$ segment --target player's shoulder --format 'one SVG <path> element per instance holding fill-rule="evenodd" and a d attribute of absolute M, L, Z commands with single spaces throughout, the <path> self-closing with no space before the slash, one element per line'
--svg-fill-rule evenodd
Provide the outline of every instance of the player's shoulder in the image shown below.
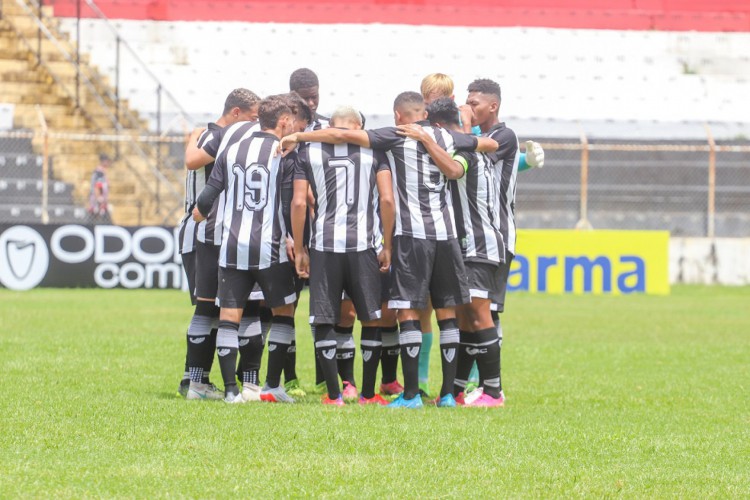
<path fill-rule="evenodd" d="M 500 122 L 491 128 L 487 135 L 501 143 L 501 141 L 497 139 L 507 140 L 512 139 L 517 140 L 516 133 L 510 128 L 506 126 L 504 122 Z"/>

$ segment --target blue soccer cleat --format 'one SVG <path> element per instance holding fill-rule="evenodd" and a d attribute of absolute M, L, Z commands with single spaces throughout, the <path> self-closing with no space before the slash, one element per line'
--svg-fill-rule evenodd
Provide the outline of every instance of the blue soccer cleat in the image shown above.
<path fill-rule="evenodd" d="M 448 393 L 437 400 L 436 405 L 437 407 L 448 408 L 453 408 L 457 406 L 457 402 L 452 394 Z"/>
<path fill-rule="evenodd" d="M 405 399 L 402 392 L 397 399 L 390 403 L 387 407 L 392 408 L 423 409 L 422 397 L 418 393 L 413 399 Z"/>

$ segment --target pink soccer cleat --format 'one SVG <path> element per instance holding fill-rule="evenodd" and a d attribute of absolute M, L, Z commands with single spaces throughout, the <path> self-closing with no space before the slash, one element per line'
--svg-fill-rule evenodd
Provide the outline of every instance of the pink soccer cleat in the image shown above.
<path fill-rule="evenodd" d="M 381 382 L 380 389 L 380 393 L 383 395 L 397 395 L 402 393 L 404 389 L 402 385 L 397 380 L 393 380 L 395 381 L 385 384 Z"/>
<path fill-rule="evenodd" d="M 346 401 L 356 401 L 359 395 L 356 387 L 348 381 L 343 381 L 343 389 L 342 393 L 343 397 Z"/>
<path fill-rule="evenodd" d="M 502 391 L 499 398 L 494 398 L 488 394 L 484 393 L 476 399 L 471 403 L 467 403 L 467 406 L 476 407 L 503 407 L 505 399 Z"/>

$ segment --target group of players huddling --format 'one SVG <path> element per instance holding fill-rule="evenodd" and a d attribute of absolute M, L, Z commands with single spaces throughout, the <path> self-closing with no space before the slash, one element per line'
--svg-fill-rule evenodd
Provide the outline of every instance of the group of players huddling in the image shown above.
<path fill-rule="evenodd" d="M 185 374 L 179 390 L 187 399 L 222 399 L 230 403 L 260 401 L 292 403 L 305 394 L 296 375 L 295 308 L 305 281 L 309 282 L 309 318 L 315 346 L 316 386 L 324 404 L 343 405 L 345 400 L 407 408 L 422 408 L 427 389 L 433 307 L 437 319 L 443 380 L 436 406 L 504 406 L 500 369 L 502 334 L 498 313 L 502 313 L 509 268 L 515 252 L 514 198 L 518 171 L 543 166 L 544 154 L 539 144 L 529 141 L 521 154 L 516 134 L 497 119 L 501 97 L 499 84 L 483 78 L 469 84 L 466 105 L 455 105 L 452 80 L 444 74 L 431 74 L 424 78 L 420 92 L 402 92 L 394 101 L 395 126 L 364 131 L 365 117 L 352 107 L 341 107 L 328 119 L 318 114 L 319 86 L 316 74 L 303 67 L 290 75 L 290 93 L 260 98 L 247 89 L 236 89 L 227 97 L 222 117 L 190 135 L 186 151 L 186 215 L 180 224 L 180 248 L 195 308 L 188 330 Z M 361 323 L 362 380 L 359 389 L 354 380 L 355 345 L 352 333 L 355 316 Z M 221 392 L 208 380 L 216 351 L 225 389 Z M 259 371 L 266 342 L 268 355 L 266 379 L 261 386 Z M 399 355 L 402 363 L 403 387 L 396 378 Z M 383 378 L 376 394 L 378 367 Z"/>

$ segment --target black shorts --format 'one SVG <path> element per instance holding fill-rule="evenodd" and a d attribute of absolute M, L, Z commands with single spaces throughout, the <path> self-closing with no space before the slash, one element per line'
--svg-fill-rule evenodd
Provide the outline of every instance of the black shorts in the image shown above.
<path fill-rule="evenodd" d="M 293 276 L 291 269 L 287 263 L 273 265 L 269 268 L 258 270 L 240 270 L 233 268 L 219 267 L 219 281 L 218 294 L 221 307 L 232 308 L 244 308 L 256 283 L 260 285 L 267 308 L 274 308 L 294 303 L 296 299 Z"/>
<path fill-rule="evenodd" d="M 500 274 L 497 288 L 492 297 L 492 301 L 491 310 L 496 311 L 501 313 L 504 312 L 504 306 L 507 287 L 507 283 L 511 266 L 514 256 L 512 253 L 506 250 L 505 258 L 505 262 L 500 264 Z"/>
<path fill-rule="evenodd" d="M 390 300 L 390 291 L 392 282 L 391 277 L 392 270 L 390 268 L 389 271 L 385 273 L 381 273 L 381 304 L 386 303 Z"/>
<path fill-rule="evenodd" d="M 466 261 L 465 266 L 470 292 L 472 298 L 488 299 L 493 300 L 499 288 L 499 283 L 501 280 L 501 268 L 499 263 L 494 263 L 471 261 Z"/>
<path fill-rule="evenodd" d="M 217 297 L 218 285 L 218 263 L 220 251 L 220 247 L 210 243 L 206 243 L 196 242 L 196 276 L 195 293 L 197 297 L 204 299 L 214 299 Z"/>
<path fill-rule="evenodd" d="M 310 249 L 310 324 L 337 324 L 340 320 L 342 295 L 344 291 L 352 299 L 359 321 L 373 321 L 381 318 L 381 279 L 377 257 L 374 250 L 344 253 L 322 252 Z"/>
<path fill-rule="evenodd" d="M 196 270 L 196 251 L 181 254 L 181 257 L 187 282 L 188 292 L 189 290 L 192 305 L 196 305 L 197 301 L 195 294 Z"/>
<path fill-rule="evenodd" d="M 396 236 L 393 242 L 391 278 L 391 295 L 388 305 L 389 309 L 412 309 L 421 310 L 426 308 L 430 297 L 435 309 L 453 307 L 470 302 L 469 289 L 459 244 L 456 239 L 441 241 L 418 239 L 407 236 Z"/>

